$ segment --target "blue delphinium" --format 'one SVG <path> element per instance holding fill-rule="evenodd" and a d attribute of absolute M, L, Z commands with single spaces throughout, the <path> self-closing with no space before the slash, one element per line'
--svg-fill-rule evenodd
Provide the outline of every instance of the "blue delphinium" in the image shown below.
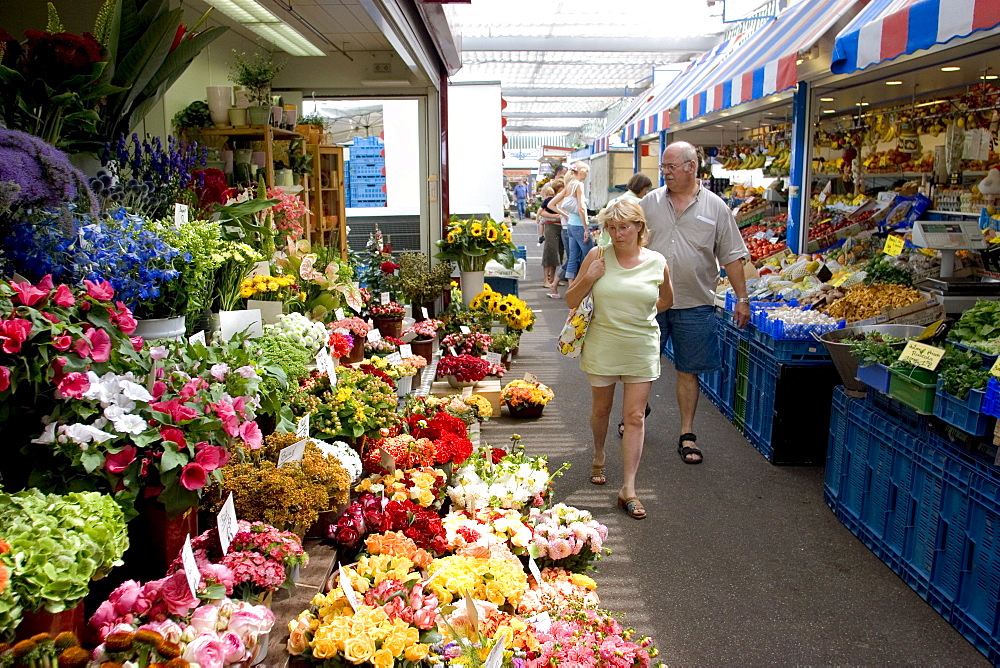
<path fill-rule="evenodd" d="M 81 282 L 80 268 L 87 265 L 87 255 L 81 251 L 78 230 L 81 225 L 91 224 L 92 219 L 86 214 L 76 217 L 74 208 L 71 204 L 66 211 L 37 210 L 28 215 L 21 216 L 10 225 L 0 244 L 3 250 L 0 271 L 5 275 L 19 274 L 33 282 L 39 281 L 47 274 L 51 274 L 55 281 L 70 284 Z"/>

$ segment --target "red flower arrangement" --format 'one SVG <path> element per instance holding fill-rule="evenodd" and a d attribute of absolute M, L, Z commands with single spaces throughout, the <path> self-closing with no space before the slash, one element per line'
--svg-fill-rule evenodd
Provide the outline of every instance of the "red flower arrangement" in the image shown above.
<path fill-rule="evenodd" d="M 445 412 L 440 412 L 429 418 L 420 414 L 411 415 L 407 420 L 411 435 L 418 439 L 427 438 L 432 440 L 434 448 L 434 463 L 439 464 L 452 463 L 456 466 L 461 465 L 472 453 L 472 443 L 467 437 L 467 431 L 465 423 L 460 419 Z"/>
<path fill-rule="evenodd" d="M 376 440 L 370 442 L 362 459 L 364 472 L 382 474 L 388 472 L 381 464 L 381 456 L 383 451 L 393 458 L 396 468 L 401 469 L 417 468 L 427 466 L 431 466 L 435 463 L 435 447 L 431 440 L 426 438 L 416 438 L 408 433 Z"/>
<path fill-rule="evenodd" d="M 387 374 L 383 371 L 370 364 L 359 364 L 359 369 L 365 373 L 376 377 L 388 384 L 390 388 L 394 390 L 396 387 L 395 381 Z"/>
<path fill-rule="evenodd" d="M 405 314 L 405 310 L 403 306 L 396 302 L 390 301 L 389 303 L 373 305 L 369 307 L 369 311 L 373 317 L 379 316 L 382 317 L 400 317 Z"/>
<path fill-rule="evenodd" d="M 491 367 L 495 366 L 478 357 L 463 354 L 454 356 L 450 355 L 443 357 L 439 360 L 437 367 L 438 377 L 453 376 L 460 382 L 479 382 L 489 375 Z"/>
<path fill-rule="evenodd" d="M 354 339 L 350 334 L 335 332 L 330 335 L 328 343 L 332 357 L 337 358 L 345 357 L 350 354 L 354 344 Z"/>
<path fill-rule="evenodd" d="M 400 265 L 390 261 L 384 261 L 380 266 L 382 273 L 387 275 L 394 274 L 396 270 L 400 269 Z"/>
<path fill-rule="evenodd" d="M 328 537 L 347 549 L 359 546 L 363 537 L 369 533 L 385 533 L 391 531 L 398 531 L 413 540 L 417 547 L 425 549 L 439 556 L 444 554 L 448 547 L 446 533 L 439 516 L 436 511 L 423 508 L 411 501 L 393 501 L 365 492 L 354 502 L 346 510 L 335 525 L 331 525 L 328 531 Z"/>
<path fill-rule="evenodd" d="M 228 188 L 225 173 L 215 168 L 208 168 L 201 170 L 197 170 L 193 172 L 196 193 L 198 198 L 198 205 L 200 211 L 211 212 L 213 204 L 225 205 L 227 201 L 227 194 Z"/>

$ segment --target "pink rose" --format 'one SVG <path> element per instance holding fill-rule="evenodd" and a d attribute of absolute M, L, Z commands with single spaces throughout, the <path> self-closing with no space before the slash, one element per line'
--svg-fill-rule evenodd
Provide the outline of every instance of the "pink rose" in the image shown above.
<path fill-rule="evenodd" d="M 55 293 L 52 300 L 54 304 L 64 307 L 69 307 L 75 305 L 75 299 L 69 287 L 61 283 L 56 289 Z"/>
<path fill-rule="evenodd" d="M 222 645 L 214 633 L 200 635 L 187 645 L 184 651 L 183 658 L 189 662 L 196 663 L 202 668 L 224 668 L 225 664 L 225 652 Z"/>
<path fill-rule="evenodd" d="M 165 621 L 153 622 L 142 625 L 139 629 L 147 629 L 159 633 L 163 638 L 169 642 L 178 643 L 180 641 L 183 630 L 180 625 L 173 621 L 167 620 Z"/>
<path fill-rule="evenodd" d="M 203 488 L 207 482 L 207 477 L 208 473 L 202 465 L 195 462 L 191 462 L 184 466 L 181 472 L 180 479 L 180 483 L 185 489 L 193 491 Z"/>
<path fill-rule="evenodd" d="M 137 448 L 131 445 L 126 445 L 117 453 L 109 453 L 106 455 L 105 468 L 108 472 L 117 475 L 122 473 L 136 460 Z"/>
<path fill-rule="evenodd" d="M 193 613 L 189 622 L 198 634 L 215 632 L 219 616 L 219 608 L 215 605 L 202 605 Z"/>
<path fill-rule="evenodd" d="M 62 335 L 53 339 L 52 344 L 55 349 L 61 352 L 67 350 L 72 344 L 72 338 L 68 335 Z"/>
<path fill-rule="evenodd" d="M 140 352 L 143 348 L 144 344 L 144 340 L 142 336 L 134 336 L 129 339 L 132 344 L 133 348 L 135 352 Z"/>
<path fill-rule="evenodd" d="M 220 446 L 212 446 L 205 442 L 201 442 L 196 445 L 196 453 L 195 462 L 205 468 L 207 472 L 211 472 L 226 465 L 230 458 L 229 452 L 224 448 Z"/>
<path fill-rule="evenodd" d="M 60 398 L 66 398 L 79 399 L 90 387 L 90 383 L 86 374 L 78 372 L 70 372 L 63 377 L 58 383 L 57 388 L 57 396 Z"/>
<path fill-rule="evenodd" d="M 418 610 L 413 614 L 412 624 L 420 629 L 427 630 L 435 626 L 436 622 L 436 611 L 431 607 L 426 607 Z"/>
<path fill-rule="evenodd" d="M 100 363 L 106 362 L 110 359 L 111 346 L 110 337 L 104 329 L 95 328 L 87 331 L 86 336 L 91 345 L 91 355 L 94 361 Z"/>
<path fill-rule="evenodd" d="M 232 613 L 227 630 L 237 634 L 248 645 L 255 645 L 256 636 L 269 632 L 275 621 L 273 613 L 267 608 L 263 606 L 256 606 L 245 603 L 239 603 L 239 608 Z"/>
<path fill-rule="evenodd" d="M 47 297 L 49 293 L 49 289 L 40 289 L 27 282 L 19 283 L 11 281 L 10 283 L 16 294 L 16 298 L 22 304 L 26 306 L 32 306 Z"/>
<path fill-rule="evenodd" d="M 101 301 L 110 301 L 114 296 L 114 290 L 110 282 L 104 280 L 95 282 L 86 279 L 84 282 L 88 296 Z"/>
<path fill-rule="evenodd" d="M 234 633 L 228 631 L 220 635 L 220 640 L 223 650 L 226 664 L 229 665 L 239 663 L 245 661 L 250 658 L 250 653 L 240 637 Z"/>
<path fill-rule="evenodd" d="M 3 339 L 3 343 L 2 348 L 5 353 L 11 354 L 20 352 L 22 343 L 30 336 L 32 329 L 32 323 L 28 320 L 16 318 L 6 321 L 0 321 L 0 339 Z"/>
<path fill-rule="evenodd" d="M 239 428 L 239 436 L 251 450 L 255 450 L 261 448 L 263 443 L 263 438 L 262 433 L 257 423 L 251 420 L 243 423 Z"/>
<path fill-rule="evenodd" d="M 5 391 L 10 387 L 10 379 L 11 373 L 10 369 L 6 366 L 0 366 L 0 392 Z"/>
<path fill-rule="evenodd" d="M 179 571 L 162 579 L 162 586 L 160 594 L 169 612 L 173 615 L 180 617 L 186 616 L 190 610 L 198 605 L 198 599 L 191 592 L 184 571 Z"/>
<path fill-rule="evenodd" d="M 232 594 L 235 578 L 233 571 L 227 566 L 223 564 L 211 563 L 200 564 L 200 570 L 202 578 L 207 584 L 220 584 L 225 588 L 227 595 Z"/>
<path fill-rule="evenodd" d="M 187 446 L 183 431 L 175 427 L 162 427 L 159 432 L 162 440 L 175 443 L 178 451 Z"/>
<path fill-rule="evenodd" d="M 118 616 L 114 604 L 111 600 L 107 600 L 101 603 L 88 622 L 91 628 L 95 630 L 101 629 L 113 623 Z"/>

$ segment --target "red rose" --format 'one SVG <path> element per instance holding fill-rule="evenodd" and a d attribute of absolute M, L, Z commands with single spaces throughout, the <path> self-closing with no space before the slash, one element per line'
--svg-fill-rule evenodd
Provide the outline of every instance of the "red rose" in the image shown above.
<path fill-rule="evenodd" d="M 9 388 L 10 384 L 10 379 L 11 373 L 9 368 L 5 366 L 0 366 L 0 392 L 5 391 Z"/>
<path fill-rule="evenodd" d="M 361 537 L 359 532 L 354 528 L 350 526 L 337 526 L 332 537 L 337 543 L 345 547 L 352 548 L 356 546 L 359 542 Z"/>
<path fill-rule="evenodd" d="M 64 80 L 76 75 L 89 73 L 93 64 L 101 62 L 100 45 L 88 31 L 80 35 L 65 32 L 57 33 L 48 33 L 35 30 L 25 30 L 24 54 L 21 59 L 21 68 L 26 77 L 42 79 L 51 79 L 55 76 L 60 76 Z"/>
<path fill-rule="evenodd" d="M 66 351 L 72 344 L 72 338 L 68 335 L 62 335 L 53 339 L 52 344 L 54 348 L 59 351 Z"/>
<path fill-rule="evenodd" d="M 162 427 L 159 432 L 162 440 L 166 442 L 173 442 L 178 450 L 180 450 L 187 446 L 183 431 L 175 427 Z"/>
<path fill-rule="evenodd" d="M 390 261 L 386 261 L 381 264 L 381 271 L 385 274 L 390 274 L 394 273 L 401 266 Z"/>
<path fill-rule="evenodd" d="M 10 284 L 16 293 L 15 300 L 19 300 L 22 305 L 31 306 L 46 298 L 49 294 L 49 290 L 40 289 L 27 282 L 19 283 L 10 280 Z"/>
<path fill-rule="evenodd" d="M 52 299 L 53 303 L 59 306 L 66 307 L 73 306 L 75 303 L 75 299 L 69 287 L 61 283 L 56 289 L 55 294 Z"/>
<path fill-rule="evenodd" d="M 192 609 L 198 605 L 198 599 L 192 594 L 184 571 L 180 570 L 162 580 L 162 586 L 159 593 L 171 614 L 184 618 Z"/>
<path fill-rule="evenodd" d="M 90 387 L 89 379 L 86 374 L 78 372 L 70 372 L 63 377 L 58 383 L 57 390 L 57 395 L 61 398 L 70 398 L 79 399 Z"/>
<path fill-rule="evenodd" d="M 202 465 L 195 462 L 191 462 L 184 466 L 181 472 L 180 479 L 181 486 L 188 490 L 197 490 L 203 488 L 207 482 L 208 473 Z"/>
<path fill-rule="evenodd" d="M 131 445 L 127 445 L 119 452 L 114 454 L 110 453 L 106 454 L 105 468 L 108 472 L 117 475 L 122 473 L 135 461 L 137 449 Z"/>
<path fill-rule="evenodd" d="M 114 290 L 110 282 L 101 280 L 97 282 L 86 280 L 84 282 L 88 296 L 101 301 L 110 301 L 114 296 Z"/>
<path fill-rule="evenodd" d="M 30 336 L 32 329 L 32 325 L 31 321 L 25 319 L 16 318 L 6 321 L 0 321 L 0 339 L 4 339 L 2 348 L 5 353 L 11 354 L 20 352 L 22 343 Z"/>

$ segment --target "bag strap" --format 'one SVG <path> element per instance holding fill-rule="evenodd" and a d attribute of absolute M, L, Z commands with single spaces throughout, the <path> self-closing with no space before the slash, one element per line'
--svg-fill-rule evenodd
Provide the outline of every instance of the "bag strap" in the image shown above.
<path fill-rule="evenodd" d="M 603 256 L 605 248 L 604 246 L 598 246 L 598 259 L 601 259 Z"/>

